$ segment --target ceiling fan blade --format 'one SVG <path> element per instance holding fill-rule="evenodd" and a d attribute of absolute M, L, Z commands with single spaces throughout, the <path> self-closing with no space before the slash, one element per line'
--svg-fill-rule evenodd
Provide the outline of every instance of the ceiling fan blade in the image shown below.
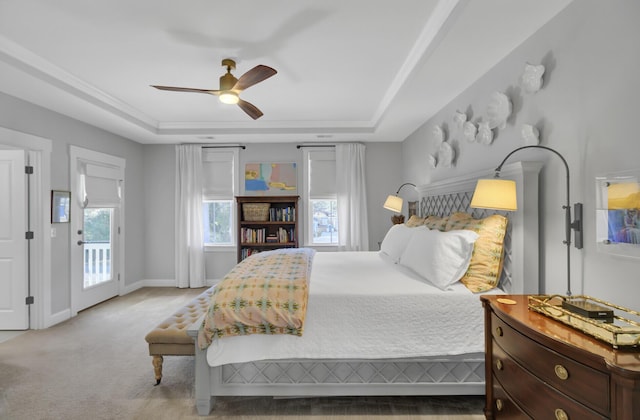
<path fill-rule="evenodd" d="M 232 89 L 241 91 L 258 83 L 276 74 L 277 72 L 276 70 L 270 67 L 263 65 L 259 65 L 244 73 L 239 79 Z"/>
<path fill-rule="evenodd" d="M 200 89 L 194 88 L 174 87 L 170 86 L 166 86 L 150 85 L 153 87 L 160 90 L 172 91 L 181 92 L 185 92 L 202 93 L 215 95 L 219 95 L 220 91 L 216 90 Z"/>
<path fill-rule="evenodd" d="M 252 104 L 248 102 L 241 99 L 240 99 L 238 103 L 238 106 L 246 113 L 252 118 L 255 120 L 261 117 L 263 114 L 259 109 Z"/>

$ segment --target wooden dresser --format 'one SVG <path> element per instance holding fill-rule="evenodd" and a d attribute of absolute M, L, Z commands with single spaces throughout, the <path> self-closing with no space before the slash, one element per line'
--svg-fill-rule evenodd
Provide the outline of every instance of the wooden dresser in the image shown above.
<path fill-rule="evenodd" d="M 518 419 L 522 418 L 572 420 L 601 419 L 640 420 L 640 351 L 616 350 L 611 346 L 539 313 L 528 309 L 526 295 L 481 295 L 485 316 L 486 371 L 486 396 L 485 415 L 487 419 Z M 515 306 L 498 302 L 497 298 L 507 298 L 516 301 Z"/>

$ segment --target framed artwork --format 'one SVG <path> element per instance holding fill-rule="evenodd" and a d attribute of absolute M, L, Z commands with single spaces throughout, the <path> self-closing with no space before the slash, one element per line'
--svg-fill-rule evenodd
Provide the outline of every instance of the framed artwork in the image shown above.
<path fill-rule="evenodd" d="M 249 195 L 297 195 L 297 163 L 245 163 L 245 193 Z"/>
<path fill-rule="evenodd" d="M 51 190 L 51 223 L 70 223 L 70 191 L 61 191 Z"/>
<path fill-rule="evenodd" d="M 630 257 L 640 258 L 640 170 L 610 174 L 596 178 L 596 237 L 598 250 L 606 253 Z"/>

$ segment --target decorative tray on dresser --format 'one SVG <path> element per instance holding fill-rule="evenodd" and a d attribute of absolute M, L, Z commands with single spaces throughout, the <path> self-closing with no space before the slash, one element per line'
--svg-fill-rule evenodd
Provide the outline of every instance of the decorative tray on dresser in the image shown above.
<path fill-rule="evenodd" d="M 528 295 L 482 295 L 481 299 L 485 311 L 486 391 L 485 415 L 487 419 L 512 419 L 521 418 L 571 420 L 604 419 L 640 419 L 640 352 L 636 349 L 615 349 L 610 345 L 535 311 L 528 310 Z"/>

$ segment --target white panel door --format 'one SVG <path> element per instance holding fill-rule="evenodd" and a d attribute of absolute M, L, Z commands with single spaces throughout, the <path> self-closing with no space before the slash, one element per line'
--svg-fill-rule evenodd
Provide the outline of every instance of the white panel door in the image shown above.
<path fill-rule="evenodd" d="M 29 314 L 26 299 L 28 291 L 27 266 L 27 241 L 25 237 L 27 223 L 25 154 L 24 150 L 0 150 L 0 197 L 4 197 L 0 201 L 0 330 L 24 330 L 29 328 Z"/>

